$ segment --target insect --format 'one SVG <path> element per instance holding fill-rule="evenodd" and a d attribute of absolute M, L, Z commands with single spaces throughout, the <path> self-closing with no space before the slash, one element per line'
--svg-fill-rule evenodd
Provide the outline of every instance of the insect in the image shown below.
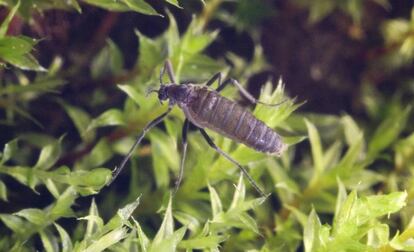
<path fill-rule="evenodd" d="M 204 129 L 207 128 L 215 131 L 237 142 L 239 142 L 258 151 L 273 155 L 279 156 L 288 146 L 282 142 L 281 136 L 263 122 L 253 116 L 251 112 L 234 102 L 219 94 L 228 84 L 232 84 L 240 90 L 241 94 L 251 102 L 255 104 L 262 104 L 270 106 L 276 106 L 281 104 L 268 104 L 257 100 L 234 79 L 229 79 L 223 82 L 221 73 L 215 74 L 205 85 L 185 84 L 178 84 L 175 78 L 171 62 L 167 60 L 160 73 L 160 81 L 161 87 L 157 90 L 149 90 L 148 93 L 154 92 L 158 94 L 158 98 L 160 102 L 168 100 L 168 110 L 147 124 L 119 166 L 115 167 L 112 178 L 107 185 L 112 183 L 122 170 L 130 158 L 134 150 L 140 143 L 148 131 L 162 121 L 171 111 L 174 105 L 178 105 L 182 110 L 186 117 L 182 131 L 182 154 L 179 172 L 175 185 L 174 193 L 177 191 L 182 180 L 187 150 L 187 134 L 189 129 L 189 125 L 192 124 L 199 130 L 210 147 L 238 167 L 261 196 L 267 197 L 244 167 L 217 146 Z M 166 71 L 171 83 L 163 84 L 162 78 Z M 218 88 L 213 90 L 209 87 L 216 81 L 218 81 Z"/>

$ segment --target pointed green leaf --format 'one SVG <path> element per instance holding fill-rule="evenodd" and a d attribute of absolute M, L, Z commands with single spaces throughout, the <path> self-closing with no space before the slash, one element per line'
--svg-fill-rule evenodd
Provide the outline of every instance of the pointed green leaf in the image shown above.
<path fill-rule="evenodd" d="M 118 210 L 117 214 L 121 217 L 121 219 L 125 222 L 130 218 L 132 214 L 138 206 L 140 202 L 140 197 L 142 196 L 139 196 L 136 200 L 128 204 L 119 210 Z"/>
<path fill-rule="evenodd" d="M 5 225 L 15 233 L 19 235 L 19 236 L 23 236 L 35 228 L 35 225 L 27 221 L 20 217 L 14 215 L 6 214 L 0 214 L 0 218 Z"/>
<path fill-rule="evenodd" d="M 341 180 L 338 177 L 337 181 L 338 185 L 338 190 L 336 202 L 335 211 L 335 217 L 333 226 L 335 227 L 337 225 L 336 223 L 336 219 L 340 214 L 340 212 L 347 198 L 346 188 L 345 187 Z"/>
<path fill-rule="evenodd" d="M 182 8 L 179 4 L 178 0 L 167 0 L 165 1 L 179 8 Z"/>
<path fill-rule="evenodd" d="M 13 53 L 13 52 L 10 54 L 1 54 L 0 57 L 1 58 L 5 61 L 23 70 L 31 70 L 41 72 L 46 72 L 47 70 L 39 64 L 37 60 L 30 54 L 25 54 Z"/>
<path fill-rule="evenodd" d="M 30 113 L 25 110 L 20 108 L 21 107 L 14 106 L 12 108 L 16 114 L 17 114 L 23 118 L 24 118 L 32 122 L 38 126 L 40 128 L 44 128 L 44 126 L 35 118 L 31 115 L 30 114 Z"/>
<path fill-rule="evenodd" d="M 349 208 L 352 207 L 354 198 L 352 198 L 348 197 L 346 193 L 346 189 L 342 182 L 338 179 L 337 178 L 338 184 L 338 192 L 335 209 L 335 213 L 333 223 L 333 233 L 337 232 L 337 228 L 345 221 L 344 219 L 347 214 L 349 214 Z M 356 197 L 356 195 L 354 192 L 352 195 L 351 193 L 351 197 Z"/>
<path fill-rule="evenodd" d="M 361 133 L 361 131 L 357 124 L 352 117 L 351 117 L 347 115 L 345 117 L 344 115 L 341 119 L 345 133 L 345 138 L 348 145 L 352 145 L 354 142 L 359 141 L 359 137 Z"/>
<path fill-rule="evenodd" d="M 49 170 L 56 162 L 59 159 L 61 151 L 61 142 L 63 138 L 61 138 L 57 141 L 52 142 L 54 143 L 49 144 L 43 148 L 42 149 L 37 162 L 33 169 Z"/>
<path fill-rule="evenodd" d="M 105 112 L 96 118 L 92 120 L 87 129 L 87 131 L 91 130 L 95 128 L 107 126 L 124 125 L 126 124 L 124 116 L 120 110 L 114 109 L 110 109 Z"/>
<path fill-rule="evenodd" d="M 338 177 L 342 179 L 347 179 L 354 173 L 363 168 L 363 166 L 359 166 L 355 165 L 360 157 L 362 151 L 364 140 L 362 133 L 357 137 L 356 136 L 357 141 L 354 141 L 352 145 L 348 149 L 345 155 L 337 165 L 327 172 L 323 178 L 323 184 L 326 186 L 330 185 L 334 185 Z"/>
<path fill-rule="evenodd" d="M 48 190 L 56 199 L 59 198 L 60 194 L 60 193 L 55 183 L 52 179 L 47 179 L 43 180 L 43 181 Z"/>
<path fill-rule="evenodd" d="M 100 166 L 112 158 L 113 154 L 111 147 L 107 140 L 103 138 L 95 145 L 89 154 L 89 155 L 82 159 L 80 163 L 85 169 L 89 169 Z"/>
<path fill-rule="evenodd" d="M 99 189 L 107 183 L 111 177 L 111 170 L 110 170 L 106 168 L 96 168 L 90 171 L 80 170 L 71 173 L 69 178 L 68 179 L 70 184 L 76 186 L 88 187 L 92 187 L 98 189 Z"/>
<path fill-rule="evenodd" d="M 57 200 L 55 204 L 51 207 L 49 214 L 49 221 L 53 221 L 58 218 L 63 217 L 73 217 L 74 215 L 73 211 L 72 211 L 71 207 L 73 204 L 78 195 L 77 194 L 74 188 L 70 187 L 57 199 Z"/>
<path fill-rule="evenodd" d="M 212 210 L 213 218 L 214 218 L 223 212 L 223 209 L 221 201 L 215 189 L 209 185 L 208 184 L 208 188 L 210 193 L 210 199 Z"/>
<path fill-rule="evenodd" d="M 169 26 L 167 30 L 163 35 L 165 37 L 165 41 L 168 42 L 167 47 L 167 55 L 164 55 L 168 57 L 172 56 L 172 63 L 175 68 L 176 77 L 179 77 L 180 71 L 181 73 L 181 68 L 180 64 L 183 63 L 178 61 L 180 59 L 178 59 L 173 56 L 179 56 L 180 51 L 175 51 L 178 49 L 180 42 L 180 37 L 178 27 L 174 16 L 168 11 L 167 12 L 169 23 L 170 21 Z M 177 78 L 177 82 L 181 79 Z"/>
<path fill-rule="evenodd" d="M 224 235 L 209 235 L 209 236 L 197 238 L 194 238 L 182 241 L 179 244 L 179 248 L 188 249 L 200 249 L 198 250 L 207 249 L 212 249 L 216 248 L 220 246 L 220 243 L 224 242 L 228 237 Z"/>
<path fill-rule="evenodd" d="M 62 105 L 66 112 L 69 116 L 74 124 L 79 134 L 83 141 L 88 142 L 89 142 L 94 139 L 95 135 L 95 132 L 91 131 L 87 131 L 87 128 L 91 121 L 91 119 L 89 115 L 83 109 L 76 107 L 70 105 L 62 101 L 58 102 Z"/>
<path fill-rule="evenodd" d="M 110 231 L 113 230 L 118 229 L 124 226 L 124 225 L 128 225 L 129 227 L 129 221 L 128 221 L 132 214 L 134 210 L 135 210 L 139 203 L 140 198 L 139 196 L 136 200 L 128 204 L 122 208 L 118 210 L 117 214 L 113 217 L 110 220 L 106 225 L 102 228 L 101 233 L 105 233 Z"/>
<path fill-rule="evenodd" d="M 320 21 L 332 12 L 335 8 L 335 2 L 331 1 L 327 1 L 321 0 L 323 1 L 317 1 L 313 4 L 310 5 L 309 21 L 312 23 L 316 23 Z"/>
<path fill-rule="evenodd" d="M 100 252 L 119 242 L 128 236 L 128 232 L 127 228 L 120 227 L 120 228 L 115 229 L 102 236 L 85 249 L 84 252 Z"/>
<path fill-rule="evenodd" d="M 253 209 L 254 209 L 262 204 L 267 199 L 267 195 L 266 197 L 261 197 L 249 200 L 244 201 L 243 203 L 239 204 L 238 209 L 238 211 L 247 211 Z"/>
<path fill-rule="evenodd" d="M 170 196 L 167 208 L 166 207 L 165 215 L 160 228 L 159 229 L 156 235 L 153 240 L 152 247 L 158 247 L 163 241 L 165 239 L 169 237 L 173 234 L 174 230 L 174 223 L 172 213 L 172 197 Z"/>
<path fill-rule="evenodd" d="M 390 232 L 389 227 L 387 224 L 383 224 L 379 223 L 375 224 L 368 234 L 370 238 L 366 245 L 376 248 L 388 245 Z"/>
<path fill-rule="evenodd" d="M 290 137 L 284 136 L 283 138 L 283 142 L 286 144 L 290 146 L 290 145 L 294 145 L 299 143 L 302 142 L 308 138 L 307 136 L 294 136 Z"/>
<path fill-rule="evenodd" d="M 91 74 L 94 79 L 99 79 L 115 75 L 120 74 L 123 67 L 123 60 L 124 62 L 123 56 L 120 50 L 115 43 L 111 40 L 107 38 L 107 44 L 98 54 L 93 60 L 91 64 Z"/>
<path fill-rule="evenodd" d="M 254 114 L 256 117 L 266 122 L 266 124 L 272 128 L 279 126 L 283 122 L 298 108 L 303 104 L 295 104 L 293 100 L 286 97 L 284 93 L 285 85 L 282 79 L 279 79 L 275 90 L 271 81 L 266 82 L 264 86 L 261 91 L 260 97 L 259 99 L 264 102 L 271 104 L 282 103 L 275 108 L 270 107 L 259 104 L 255 106 Z"/>
<path fill-rule="evenodd" d="M 341 141 L 337 140 L 327 149 L 323 156 L 323 166 L 326 170 L 327 169 L 331 167 L 335 164 L 336 164 L 341 154 L 342 145 Z"/>
<path fill-rule="evenodd" d="M 390 246 L 395 249 L 399 251 L 414 251 L 414 245 L 412 241 L 413 237 L 414 227 L 414 217 L 411 217 L 411 219 L 409 223 L 401 234 L 398 231 L 396 234 L 392 239 L 390 242 Z"/>
<path fill-rule="evenodd" d="M 5 170 L 5 173 L 11 176 L 20 182 L 21 184 L 29 186 L 34 192 L 35 190 L 35 186 L 39 183 L 39 179 L 34 175 L 35 170 L 30 167 L 25 167 L 18 166 Z"/>
<path fill-rule="evenodd" d="M 198 53 L 205 49 L 211 42 L 215 40 L 216 36 L 218 35 L 218 31 L 216 31 L 209 33 L 202 33 L 201 27 L 199 26 L 199 22 L 198 22 L 194 19 L 190 24 L 186 31 L 181 40 L 181 48 L 190 56 Z"/>
<path fill-rule="evenodd" d="M 372 158 L 376 156 L 376 155 L 387 147 L 396 140 L 396 139 L 405 126 L 406 122 L 411 110 L 410 106 L 406 108 L 400 113 L 396 113 L 382 122 L 375 132 L 374 135 L 369 143 L 368 148 L 368 155 Z"/>
<path fill-rule="evenodd" d="M 305 252 L 309 252 L 318 251 L 320 245 L 319 238 L 320 233 L 321 225 L 320 221 L 314 209 L 312 209 L 305 227 L 303 232 L 304 232 L 303 236 L 304 242 Z"/>
<path fill-rule="evenodd" d="M 255 219 L 251 217 L 248 213 L 244 212 L 245 213 L 241 213 L 239 218 L 242 223 L 249 229 L 255 233 L 259 235 L 260 235 L 259 229 Z"/>
<path fill-rule="evenodd" d="M 55 226 L 58 232 L 60 237 L 61 251 L 64 252 L 69 252 L 73 251 L 73 247 L 71 239 L 67 232 L 61 226 L 56 223 L 54 223 Z"/>
<path fill-rule="evenodd" d="M 160 64 L 161 64 L 164 58 L 163 51 L 162 53 L 163 46 L 160 40 L 154 40 L 147 37 L 143 35 L 137 30 L 135 32 L 139 39 L 139 59 L 138 57 L 137 67 L 142 75 L 140 74 L 139 78 L 143 80 L 143 81 L 147 81 L 152 78 L 155 73 L 155 68 Z"/>
<path fill-rule="evenodd" d="M 285 190 L 291 193 L 293 193 L 297 195 L 300 195 L 300 191 L 299 186 L 289 175 L 287 170 L 285 169 L 278 163 L 273 159 L 269 159 L 267 162 L 267 170 L 270 174 L 272 178 L 276 188 L 281 189 Z M 282 192 L 283 193 L 279 193 L 281 198 L 280 199 L 283 203 L 288 203 L 283 201 L 289 201 L 290 199 L 290 195 L 287 195 L 281 190 Z"/>
<path fill-rule="evenodd" d="M 93 197 L 89 210 L 89 214 L 83 219 L 87 219 L 87 223 L 85 235 L 86 238 L 92 237 L 93 234 L 102 230 L 103 225 L 103 221 L 99 216 L 99 214 L 97 206 L 95 202 L 95 200 Z"/>
<path fill-rule="evenodd" d="M 119 88 L 129 96 L 138 106 L 144 102 L 145 102 L 144 96 L 137 91 L 133 86 L 127 85 L 117 85 L 118 87 Z"/>
<path fill-rule="evenodd" d="M 194 233 L 198 232 L 201 224 L 200 225 L 200 221 L 194 216 L 190 214 L 183 212 L 175 212 L 173 217 L 185 226 L 191 231 Z"/>
<path fill-rule="evenodd" d="M 20 6 L 20 0 L 18 0 L 14 7 L 12 8 L 7 16 L 4 20 L 0 27 L 0 38 L 2 38 L 6 35 L 9 25 L 11 21 L 15 15 Z"/>
<path fill-rule="evenodd" d="M 65 81 L 61 79 L 53 78 L 41 78 L 38 80 L 36 80 L 28 85 L 8 85 L 1 89 L 0 90 L 0 95 L 9 94 L 16 94 L 34 92 L 41 93 L 48 92 L 52 92 L 59 87 L 65 84 Z"/>
<path fill-rule="evenodd" d="M 170 181 L 170 176 L 168 168 L 178 171 L 180 161 L 178 152 L 176 148 L 176 144 L 174 140 L 164 132 L 158 129 L 152 129 L 148 134 L 151 141 L 152 159 L 154 167 L 155 176 L 158 187 L 167 187 Z"/>
<path fill-rule="evenodd" d="M 44 247 L 46 252 L 57 252 L 59 251 L 58 242 L 56 238 L 48 229 L 44 229 L 44 230 L 39 231 L 40 236 L 43 246 Z"/>
<path fill-rule="evenodd" d="M 166 252 L 173 252 L 177 251 L 177 247 L 179 243 L 183 238 L 185 234 L 186 230 L 186 227 L 182 227 L 176 231 L 171 235 L 168 236 L 158 243 L 153 243 L 150 249 L 151 252 L 165 251 Z"/>
<path fill-rule="evenodd" d="M 199 82 L 204 82 L 210 79 L 213 75 L 223 70 L 224 66 L 212 58 L 203 54 L 193 54 L 195 55 L 185 57 L 186 61 L 184 62 L 182 59 L 182 66 L 178 69 L 177 67 L 176 75 L 176 79 L 178 75 L 178 70 L 180 70 L 180 76 L 179 74 L 180 79 L 186 80 L 190 79 Z"/>
<path fill-rule="evenodd" d="M 408 203 L 406 202 L 407 196 L 407 192 L 405 191 L 403 192 L 393 192 L 386 195 L 374 195 L 366 197 L 363 202 L 362 209 L 369 209 L 369 214 L 375 217 L 379 217 L 384 215 L 388 215 L 396 212 L 402 209 Z"/>
<path fill-rule="evenodd" d="M 316 128 L 312 123 L 307 120 L 305 120 L 305 121 L 308 131 L 309 138 L 311 146 L 312 156 L 314 167 L 314 172 L 313 176 L 312 181 L 315 181 L 322 173 L 324 169 L 323 164 L 323 152 L 320 137 L 318 132 Z"/>
<path fill-rule="evenodd" d="M 17 147 L 18 141 L 19 140 L 15 139 L 5 144 L 2 155 L 2 158 L 0 164 L 3 164 L 12 158 L 17 152 L 18 146 Z"/>
<path fill-rule="evenodd" d="M 15 213 L 13 213 L 17 216 L 18 216 L 22 217 L 26 219 L 30 222 L 37 225 L 41 226 L 47 223 L 48 219 L 45 212 L 39 209 L 31 208 L 27 208 Z"/>
<path fill-rule="evenodd" d="M 1 181 L 0 182 L 0 199 L 4 201 L 8 201 L 7 194 L 7 188 L 5 184 Z"/>
<path fill-rule="evenodd" d="M 132 217 L 134 223 L 137 230 L 137 233 L 139 241 L 140 246 L 143 252 L 147 252 L 149 248 L 150 241 L 143 231 L 141 227 L 137 221 Z"/>
<path fill-rule="evenodd" d="M 230 206 L 229 210 L 235 209 L 239 207 L 244 201 L 245 199 L 245 195 L 246 191 L 245 186 L 243 180 L 243 173 L 241 173 L 237 186 L 235 190 L 231 205 Z"/>
<path fill-rule="evenodd" d="M 299 223 L 304 227 L 307 225 L 308 220 L 308 216 L 296 208 L 292 206 L 288 205 L 284 205 L 285 208 L 290 210 L 296 218 Z"/>
<path fill-rule="evenodd" d="M 80 15 L 82 12 L 82 10 L 77 0 L 71 0 L 67 3 L 70 3 Z"/>
<path fill-rule="evenodd" d="M 412 167 L 414 167 L 414 132 L 410 134 L 410 135 L 403 139 L 398 141 L 395 147 L 395 161 L 396 169 L 400 170 L 405 169 L 402 167 L 410 167 L 407 169 L 412 170 Z"/>
<path fill-rule="evenodd" d="M 83 2 L 100 7 L 108 10 L 115 11 L 128 11 L 131 9 L 122 1 L 104 0 L 83 0 Z"/>
<path fill-rule="evenodd" d="M 6 36 L 8 37 L 0 38 L 0 55 L 7 57 L 10 57 L 17 54 L 22 55 L 30 53 L 33 47 L 37 42 L 37 41 L 31 38 L 22 36 L 18 37 Z"/>
<path fill-rule="evenodd" d="M 123 0 L 126 4 L 129 7 L 133 10 L 137 12 L 138 12 L 149 15 L 156 15 L 163 16 L 159 14 L 158 14 L 150 5 L 143 0 Z"/>

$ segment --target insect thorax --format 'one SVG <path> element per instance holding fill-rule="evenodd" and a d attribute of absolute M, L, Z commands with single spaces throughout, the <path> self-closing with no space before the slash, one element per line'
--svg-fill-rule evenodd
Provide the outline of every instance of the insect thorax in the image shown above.
<path fill-rule="evenodd" d="M 181 85 L 175 84 L 170 84 L 165 87 L 165 89 L 166 93 L 170 102 L 171 103 L 180 105 L 184 105 L 190 102 L 194 95 L 194 91 L 195 87 L 193 85 L 189 84 L 179 84 Z"/>

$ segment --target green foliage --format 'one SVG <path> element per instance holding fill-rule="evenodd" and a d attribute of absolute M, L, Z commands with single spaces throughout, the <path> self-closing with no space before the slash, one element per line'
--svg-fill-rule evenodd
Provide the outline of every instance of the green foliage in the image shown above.
<path fill-rule="evenodd" d="M 23 36 L 7 36 L 6 33 L 10 23 L 19 8 L 20 4 L 20 0 L 16 4 L 1 25 L 0 28 L 0 59 L 1 59 L 21 69 L 26 70 L 45 71 L 45 70 L 30 53 L 37 42 L 36 40 Z"/>
<path fill-rule="evenodd" d="M 149 4 L 143 0 L 123 0 L 119 1 L 105 0 L 72 0 L 68 1 L 52 0 L 26 0 L 21 2 L 21 6 L 20 11 L 26 18 L 30 18 L 31 12 L 38 11 L 46 11 L 51 9 L 74 10 L 80 13 L 82 12 L 81 4 L 85 3 L 112 11 L 117 11 L 121 12 L 128 11 L 133 11 L 149 15 L 161 15 Z M 12 6 L 18 3 L 16 6 L 20 4 L 20 0 L 0 0 L 0 5 Z M 177 0 L 166 0 L 166 2 L 177 7 L 181 7 L 180 6 Z"/>
<path fill-rule="evenodd" d="M 339 182 L 340 188 L 334 217 L 334 221 L 332 226 L 321 224 L 320 220 L 316 214 L 315 210 L 312 210 L 304 226 L 304 241 L 305 251 L 332 251 L 341 248 L 345 251 L 351 250 L 354 251 L 378 251 L 389 244 L 389 228 L 387 224 L 381 222 L 379 218 L 385 215 L 397 212 L 403 208 L 406 204 L 407 192 L 396 192 L 385 195 L 378 195 L 359 198 L 354 190 L 347 197 L 345 187 Z"/>
<path fill-rule="evenodd" d="M 385 56 L 385 60 L 390 64 L 392 68 L 397 68 L 402 67 L 406 64 L 413 61 L 414 57 L 414 37 L 413 33 L 414 29 L 414 7 L 411 11 L 411 16 L 409 20 L 401 18 L 393 19 L 387 21 L 383 23 L 382 28 L 384 39 L 386 44 L 390 49 Z"/>
<path fill-rule="evenodd" d="M 43 184 L 47 187 L 50 193 L 56 197 L 60 196 L 60 191 L 65 188 L 65 185 L 73 187 L 77 192 L 83 195 L 96 194 L 106 183 L 110 177 L 110 171 L 106 169 L 98 167 L 102 156 L 102 148 L 94 153 L 99 153 L 88 157 L 91 163 L 95 161 L 96 166 L 84 166 L 84 170 L 71 171 L 67 166 L 61 166 L 51 170 L 61 154 L 61 142 L 63 137 L 46 145 L 41 148 L 36 164 L 32 166 L 22 164 L 9 166 L 5 164 L 8 160 L 16 158 L 19 152 L 16 139 L 6 144 L 3 150 L 0 172 L 9 175 L 24 185 L 29 187 L 36 192 L 36 186 Z"/>
<path fill-rule="evenodd" d="M 167 59 L 171 60 L 178 82 L 204 83 L 219 70 L 226 76 L 239 79 L 242 85 L 247 85 L 248 78 L 270 68 L 260 45 L 255 45 L 251 61 L 230 53 L 214 59 L 205 52 L 219 35 L 218 31 L 208 31 L 205 27 L 212 17 L 251 33 L 254 41 L 260 33 L 256 25 L 275 13 L 266 2 L 256 3 L 245 1 L 236 4 L 234 17 L 225 16 L 232 10 L 225 8 L 215 11 L 223 2 L 219 0 L 202 1 L 203 12 L 193 18 L 186 29 L 180 31 L 173 15 L 166 11 L 169 24 L 165 31 L 152 38 L 135 30 L 139 43 L 136 59 L 134 66 L 125 66 L 126 55 L 116 42 L 108 38 L 102 47 L 89 61 L 88 74 L 97 87 L 91 92 L 87 91 L 87 104 L 83 106 L 58 93 L 63 90 L 64 79 L 83 74 L 88 71 L 63 69 L 62 59 L 56 56 L 48 67 L 42 67 L 32 55 L 38 40 L 22 36 L 7 36 L 7 30 L 17 13 L 30 20 L 35 5 L 40 13 L 52 9 L 75 10 L 80 13 L 84 4 L 119 12 L 130 11 L 150 15 L 160 15 L 150 4 L 142 0 L 102 1 L 49 1 L 39 0 L 21 1 L 2 0 L 1 4 L 12 8 L 0 27 L 0 58 L 10 66 L 14 78 L 5 78 L 0 89 L 0 106 L 5 117 L 0 123 L 17 128 L 28 119 L 41 127 L 43 122 L 32 115 L 32 102 L 48 100 L 68 117 L 60 124 L 58 137 L 35 130 L 16 130 L 17 137 L 5 143 L 0 155 L 0 201 L 8 207 L 0 210 L 0 251 L 195 251 L 297 251 L 302 249 L 309 251 L 413 251 L 414 215 L 411 204 L 414 193 L 414 135 L 412 131 L 412 106 L 400 98 L 403 92 L 388 97 L 368 83 L 364 83 L 361 93 L 362 106 L 369 120 L 364 121 L 350 115 L 326 115 L 297 112 L 302 104 L 287 96 L 282 78 L 277 83 L 267 80 L 260 93 L 260 101 L 281 104 L 275 108 L 261 105 L 254 106 L 253 114 L 281 134 L 289 148 L 280 158 L 266 155 L 234 142 L 213 131 L 209 131 L 217 145 L 244 166 L 263 190 L 272 194 L 267 198 L 256 197 L 257 193 L 244 179 L 237 167 L 213 151 L 196 131 L 188 133 L 189 142 L 183 182 L 175 196 L 171 193 L 173 182 L 179 173 L 181 130 L 185 115 L 176 107 L 159 128 L 154 128 L 146 135 L 144 143 L 133 152 L 130 165 L 109 188 L 103 189 L 111 177 L 112 167 L 126 154 L 145 125 L 166 110 L 167 104 L 160 105 L 156 95 L 146 95 L 146 91 L 159 85 L 159 72 Z M 412 61 L 412 20 L 388 20 L 383 26 L 385 44 L 398 44 L 396 53 L 405 59 L 398 67 Z M 316 1 L 308 4 L 310 21 L 317 22 L 337 9 L 346 11 L 357 23 L 361 21 L 363 1 Z M 47 197 L 37 204 L 10 185 Z M 234 100 L 239 98 L 234 87 L 227 87 L 221 94 Z M 11 201 L 17 195 L 28 201 L 24 207 Z M 99 85 L 109 79 L 117 80 L 116 86 L 108 88 Z M 179 1 L 169 0 L 168 4 L 179 7 Z M 74 134 L 67 133 L 69 127 L 73 127 Z M 386 6 L 387 1 L 374 1 Z"/>
<path fill-rule="evenodd" d="M 302 0 L 295 0 L 299 3 L 308 7 L 309 9 L 309 22 L 316 22 L 320 21 L 337 10 L 344 12 L 352 17 L 353 21 L 360 24 L 363 17 L 364 6 L 364 2 L 368 2 L 363 0 L 351 0 L 347 1 L 333 0 L 319 0 L 310 2 Z M 387 0 L 370 0 L 370 1 L 383 7 L 388 9 L 389 4 Z"/>
<path fill-rule="evenodd" d="M 16 115 L 29 119 L 41 127 L 41 123 L 39 122 L 27 112 L 24 106 L 27 102 L 33 100 L 43 93 L 50 92 L 64 84 L 64 81 L 54 75 L 53 68 L 60 68 L 59 63 L 51 64 L 49 73 L 42 73 L 48 70 L 41 66 L 31 53 L 38 40 L 24 36 L 8 36 L 6 33 L 12 20 L 16 14 L 20 6 L 20 1 L 15 5 L 11 10 L 3 22 L 0 27 L 0 59 L 5 62 L 10 64 L 19 69 L 24 70 L 31 70 L 39 72 L 34 80 L 29 84 L 28 76 L 18 71 L 14 73 L 19 81 L 19 83 L 5 79 L 0 90 L 0 107 L 5 109 L 6 113 L 6 119 L 1 123 L 11 124 L 14 122 Z M 3 63 L 1 63 L 4 69 L 7 66 Z"/>

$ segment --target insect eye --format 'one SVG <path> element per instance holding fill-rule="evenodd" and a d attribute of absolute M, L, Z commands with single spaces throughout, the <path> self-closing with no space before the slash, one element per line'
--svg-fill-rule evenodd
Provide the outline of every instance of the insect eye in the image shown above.
<path fill-rule="evenodd" d="M 160 91 L 158 95 L 159 100 L 166 100 L 168 98 L 166 92 L 162 91 Z"/>

